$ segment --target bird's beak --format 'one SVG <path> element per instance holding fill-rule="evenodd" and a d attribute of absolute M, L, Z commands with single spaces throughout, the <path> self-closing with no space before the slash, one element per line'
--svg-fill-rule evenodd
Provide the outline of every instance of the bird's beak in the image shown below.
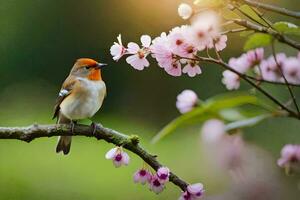
<path fill-rule="evenodd" d="M 97 63 L 97 67 L 98 69 L 102 68 L 108 64 L 104 63 Z"/>

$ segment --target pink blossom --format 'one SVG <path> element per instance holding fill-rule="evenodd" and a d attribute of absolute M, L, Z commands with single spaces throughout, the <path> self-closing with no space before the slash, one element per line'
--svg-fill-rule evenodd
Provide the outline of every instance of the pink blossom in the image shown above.
<path fill-rule="evenodd" d="M 150 190 L 157 194 L 161 193 L 164 190 L 165 186 L 156 175 L 154 177 L 153 175 L 149 185 Z"/>
<path fill-rule="evenodd" d="M 173 62 L 173 55 L 172 51 L 170 47 L 170 43 L 166 33 L 162 33 L 161 36 L 154 39 L 150 48 L 152 55 L 157 61 L 160 67 L 165 68 L 167 68 L 171 66 Z"/>
<path fill-rule="evenodd" d="M 247 56 L 246 54 L 242 54 L 240 57 L 236 58 L 230 58 L 229 63 L 228 63 L 230 67 L 241 73 L 246 73 L 250 68 L 250 63 L 248 61 Z"/>
<path fill-rule="evenodd" d="M 196 93 L 194 91 L 190 90 L 184 90 L 177 96 L 177 100 L 176 105 L 177 108 L 182 114 L 190 111 L 196 106 L 198 101 L 198 97 Z"/>
<path fill-rule="evenodd" d="M 130 159 L 129 155 L 125 152 L 123 151 L 122 147 L 116 147 L 110 150 L 106 153 L 105 158 L 108 159 L 112 160 L 115 167 L 120 167 L 122 165 L 128 165 L 130 161 Z"/>
<path fill-rule="evenodd" d="M 197 51 L 197 49 L 191 44 L 190 39 L 191 31 L 191 27 L 186 25 L 184 25 L 180 27 L 176 27 L 171 30 L 168 36 L 170 47 L 173 53 L 182 57 L 187 57 L 191 58 Z"/>
<path fill-rule="evenodd" d="M 160 167 L 157 171 L 157 176 L 159 179 L 161 183 L 165 183 L 169 181 L 170 170 L 166 167 Z"/>
<path fill-rule="evenodd" d="M 141 169 L 137 171 L 134 175 L 134 182 L 136 183 L 140 183 L 144 185 L 146 183 L 151 181 L 152 176 L 150 172 L 147 170 L 145 169 Z"/>
<path fill-rule="evenodd" d="M 201 74 L 202 72 L 200 66 L 199 67 L 198 63 L 191 61 L 189 61 L 183 69 L 182 71 L 183 73 L 187 73 L 189 75 L 187 76 L 193 77 L 197 75 L 197 74 Z"/>
<path fill-rule="evenodd" d="M 283 81 L 281 74 L 277 66 L 272 64 L 267 60 L 262 60 L 259 66 L 261 73 L 262 79 L 270 81 Z"/>
<path fill-rule="evenodd" d="M 296 59 L 298 58 L 290 57 L 285 60 L 282 66 L 283 70 L 283 73 L 288 82 L 293 83 L 300 83 L 300 60 Z"/>
<path fill-rule="evenodd" d="M 264 49 L 262 48 L 258 48 L 254 50 L 251 50 L 246 53 L 248 62 L 251 63 L 251 66 L 254 66 L 258 64 L 263 60 L 264 56 Z"/>
<path fill-rule="evenodd" d="M 217 13 L 213 11 L 205 11 L 207 12 L 202 12 L 193 18 L 192 25 L 191 37 L 193 46 L 194 46 L 200 51 L 208 47 L 213 47 L 213 38 L 214 38 L 218 35 L 219 31 L 219 18 Z"/>
<path fill-rule="evenodd" d="M 219 36 L 215 38 L 215 42 L 214 46 L 217 51 L 221 51 L 226 48 L 227 44 L 226 45 L 227 40 L 227 36 L 226 35 L 222 35 L 220 36 Z"/>
<path fill-rule="evenodd" d="M 201 130 L 202 136 L 203 141 L 210 143 L 213 143 L 218 141 L 222 138 L 224 137 L 226 131 L 225 130 L 225 124 L 221 121 L 217 119 L 213 119 L 206 121 L 203 125 Z"/>
<path fill-rule="evenodd" d="M 287 59 L 285 54 L 283 53 L 280 53 L 276 54 L 276 59 L 275 61 L 274 56 L 270 56 L 267 60 L 263 60 L 260 65 L 259 67 L 260 67 L 262 74 L 262 78 L 266 80 L 272 81 L 283 82 L 284 80 L 280 71 L 284 72 L 283 66 L 286 60 Z M 277 64 L 276 62 L 277 59 Z"/>
<path fill-rule="evenodd" d="M 204 192 L 203 185 L 200 183 L 195 183 L 197 184 L 189 185 L 188 184 L 187 191 L 183 192 L 180 197 L 179 200 L 194 200 L 199 199 L 203 196 Z"/>
<path fill-rule="evenodd" d="M 226 87 L 228 90 L 232 90 L 237 89 L 240 87 L 240 77 L 236 74 L 229 70 L 225 70 L 222 74 L 223 74 L 223 77 L 222 82 Z"/>
<path fill-rule="evenodd" d="M 170 64 L 172 65 L 167 66 L 167 64 L 164 69 L 165 69 L 166 72 L 170 75 L 177 77 L 182 75 L 181 63 L 178 61 L 174 62 Z"/>
<path fill-rule="evenodd" d="M 188 191 L 193 197 L 198 198 L 203 197 L 201 196 L 205 193 L 204 192 L 203 184 L 199 183 L 195 183 L 197 184 L 188 185 L 187 189 L 187 193 Z"/>
<path fill-rule="evenodd" d="M 111 46 L 110 51 L 111 55 L 113 56 L 113 60 L 118 61 L 126 52 L 126 48 L 123 46 L 121 38 L 121 34 L 119 34 L 118 38 L 117 36 L 118 43 L 115 42 L 114 45 Z"/>
<path fill-rule="evenodd" d="M 129 54 L 134 54 L 131 56 L 127 57 L 126 61 L 129 64 L 133 67 L 138 70 L 143 70 L 144 68 L 149 66 L 149 63 L 147 59 L 146 58 L 149 53 L 148 54 L 148 50 L 151 44 L 151 40 L 150 36 L 146 35 L 144 35 L 141 37 L 141 41 L 143 48 L 140 48 L 139 45 L 133 42 L 129 42 L 127 50 Z"/>
<path fill-rule="evenodd" d="M 281 157 L 282 158 L 278 159 L 277 164 L 281 167 L 288 167 L 290 164 L 300 162 L 300 145 L 296 145 L 288 144 L 289 145 L 285 145 L 281 151 Z"/>

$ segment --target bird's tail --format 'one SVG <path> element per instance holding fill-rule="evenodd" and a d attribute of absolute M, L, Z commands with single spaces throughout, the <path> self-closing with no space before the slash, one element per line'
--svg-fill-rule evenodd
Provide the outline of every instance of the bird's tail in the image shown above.
<path fill-rule="evenodd" d="M 56 148 L 56 152 L 59 153 L 62 151 L 64 155 L 67 155 L 70 151 L 71 144 L 72 138 L 71 136 L 60 136 L 58 140 L 58 142 Z M 71 122 L 70 120 L 61 114 L 58 117 L 58 122 L 56 123 L 63 124 L 70 124 Z"/>

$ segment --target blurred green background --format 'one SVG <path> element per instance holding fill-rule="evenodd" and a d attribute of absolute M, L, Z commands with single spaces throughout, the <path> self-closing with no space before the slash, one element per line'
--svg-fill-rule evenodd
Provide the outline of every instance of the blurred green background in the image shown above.
<path fill-rule="evenodd" d="M 149 145 L 150 138 L 168 122 L 179 114 L 175 107 L 176 95 L 186 88 L 194 89 L 202 100 L 227 90 L 220 82 L 221 70 L 212 65 L 205 65 L 202 75 L 195 78 L 181 77 L 177 78 L 169 76 L 153 63 L 149 68 L 141 72 L 134 70 L 122 60 L 118 63 L 113 62 L 108 50 L 121 32 L 124 42 L 139 41 L 139 36 L 146 33 L 154 37 L 175 26 L 186 23 L 177 16 L 177 6 L 182 2 L 192 2 L 179 0 L 161 0 L 157 1 L 139 0 L 0 0 L 0 117 L 0 126 L 26 126 L 35 122 L 43 124 L 55 123 L 51 119 L 54 102 L 62 83 L 77 58 L 88 57 L 110 64 L 103 72 L 103 78 L 107 85 L 108 95 L 100 112 L 95 116 L 95 120 L 107 126 L 128 134 L 137 134 L 141 136 L 143 145 L 152 152 L 158 155 L 160 160 L 180 176 L 192 183 L 203 182 L 209 197 L 221 194 L 228 190 L 227 177 L 210 167 L 205 162 L 210 155 L 200 147 L 199 127 L 192 127 L 178 130 L 176 133 L 155 145 Z M 153 194 L 145 187 L 133 184 L 132 175 L 143 164 L 139 158 L 131 153 L 132 162 L 129 166 L 115 169 L 110 161 L 104 160 L 104 154 L 113 146 L 104 142 L 77 136 L 73 141 L 70 156 L 64 156 L 55 154 L 56 138 L 43 138 L 28 144 L 17 141 L 0 141 L 0 200 L 69 199 L 79 200 L 84 199 L 177 199 L 180 194 L 180 190 L 171 184 L 167 184 L 167 190 L 160 195 Z M 300 122 L 290 119 L 273 119 L 264 122 L 256 127 L 245 130 L 244 136 L 249 143 L 264 149 L 264 153 L 268 155 L 269 161 L 261 161 L 264 166 L 272 166 L 272 176 L 276 177 L 280 194 L 279 199 L 298 199 L 299 195 L 294 177 L 286 177 L 283 172 L 276 167 L 276 160 L 283 145 L 287 143 L 300 143 Z M 224 54 L 225 58 L 239 55 L 243 43 L 238 36 L 230 36 L 228 47 Z M 268 2 L 275 3 L 300 11 L 299 1 L 272 1 Z M 287 98 L 286 88 L 267 88 L 283 100 Z M 280 45 L 279 49 L 295 56 L 295 51 Z M 285 20 L 280 18 L 271 15 L 273 21 Z M 242 90 L 248 90 L 247 86 L 243 85 Z M 295 94 L 300 97 L 298 89 Z"/>

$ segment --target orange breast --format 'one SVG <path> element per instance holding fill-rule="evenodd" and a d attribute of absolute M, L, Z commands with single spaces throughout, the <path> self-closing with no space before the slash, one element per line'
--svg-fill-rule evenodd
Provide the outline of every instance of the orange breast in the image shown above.
<path fill-rule="evenodd" d="M 102 80 L 101 75 L 100 69 L 92 69 L 92 70 L 89 75 L 88 78 L 90 80 L 96 81 L 101 80 Z"/>

